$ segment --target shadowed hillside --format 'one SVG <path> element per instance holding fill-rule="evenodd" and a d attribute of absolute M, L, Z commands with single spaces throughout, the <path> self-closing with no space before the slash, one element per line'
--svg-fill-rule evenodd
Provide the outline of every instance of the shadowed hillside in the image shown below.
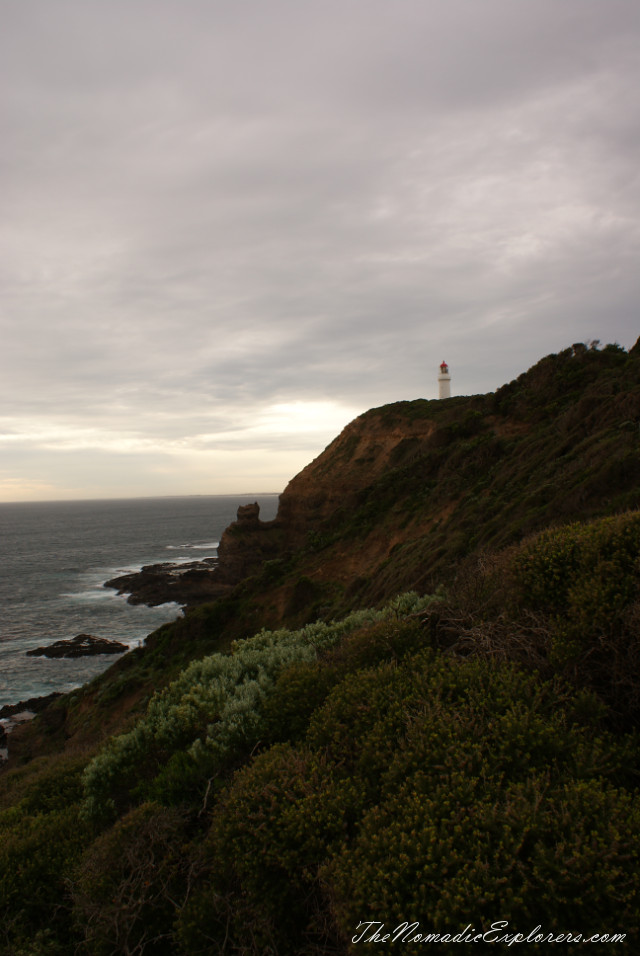
<path fill-rule="evenodd" d="M 473 554 L 500 550 L 547 526 L 640 507 L 640 344 L 628 353 L 615 344 L 601 348 L 578 345 L 546 357 L 519 378 L 488 395 L 395 403 L 367 412 L 346 427 L 327 449 L 290 482 L 281 497 L 276 521 L 261 523 L 257 509 L 246 507 L 222 537 L 219 569 L 208 574 L 198 593 L 189 580 L 187 616 L 147 637 L 145 650 L 128 654 L 82 692 L 60 701 L 40 718 L 47 751 L 71 738 L 78 742 L 111 732 L 159 686 L 172 678 L 186 662 L 265 627 L 291 626 L 344 614 L 354 608 L 376 605 L 407 589 L 425 593 L 455 580 L 460 563 Z M 39 750 L 37 724 L 14 741 L 14 753 L 36 754 Z M 210 604 L 212 589 L 225 595 Z"/>
<path fill-rule="evenodd" d="M 8 918 L 1 929 L 9 956 L 54 956 L 71 953 L 347 955 L 360 920 L 380 919 L 390 932 L 404 922 L 422 921 L 421 931 L 459 932 L 471 921 L 480 934 L 501 918 L 513 932 L 623 932 L 632 949 L 640 932 L 640 800 L 638 796 L 640 691 L 640 348 L 575 346 L 543 360 L 494 394 L 389 405 L 364 413 L 286 487 L 275 522 L 261 523 L 256 509 L 246 507 L 221 541 L 220 563 L 180 620 L 165 626 L 83 689 L 59 699 L 13 736 L 10 766 L 0 776 L 0 895 Z M 406 942 L 390 939 L 384 952 L 404 952 Z"/>
<path fill-rule="evenodd" d="M 500 549 L 547 525 L 640 507 L 640 347 L 628 354 L 616 345 L 601 349 L 576 345 L 559 354 L 548 356 L 526 373 L 493 394 L 432 401 L 402 402 L 371 410 L 352 422 L 326 450 L 291 481 L 281 498 L 276 522 L 232 525 L 221 550 L 233 540 L 234 570 L 259 575 L 252 589 L 271 627 L 283 620 L 300 622 L 359 605 L 379 602 L 406 588 L 426 589 L 451 579 L 461 558 L 478 550 Z M 266 568 L 261 564 L 265 556 L 272 556 Z"/>

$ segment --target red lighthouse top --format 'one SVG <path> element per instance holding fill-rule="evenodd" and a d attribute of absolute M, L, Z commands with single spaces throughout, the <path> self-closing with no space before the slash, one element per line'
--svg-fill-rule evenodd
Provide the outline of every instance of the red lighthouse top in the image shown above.
<path fill-rule="evenodd" d="M 443 372 L 447 372 L 448 370 L 448 366 L 444 359 L 440 366 L 440 370 Z"/>

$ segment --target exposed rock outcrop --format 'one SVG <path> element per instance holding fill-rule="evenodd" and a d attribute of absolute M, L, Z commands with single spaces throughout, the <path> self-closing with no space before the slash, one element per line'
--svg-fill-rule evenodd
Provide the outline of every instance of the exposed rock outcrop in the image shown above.
<path fill-rule="evenodd" d="M 218 582 L 214 572 L 217 566 L 217 558 L 207 558 L 203 560 L 180 564 L 164 563 L 145 566 L 138 572 L 132 572 L 107 581 L 104 586 L 115 590 L 120 594 L 128 594 L 128 603 L 135 605 L 143 604 L 153 607 L 168 603 L 187 605 L 195 604 L 213 600 L 221 596 L 228 590 L 228 586 Z"/>
<path fill-rule="evenodd" d="M 50 645 L 33 649 L 26 652 L 27 656 L 44 656 L 50 658 L 76 658 L 82 656 L 89 656 L 105 654 L 121 654 L 128 650 L 128 646 L 120 642 L 104 638 L 100 638 L 85 634 L 81 634 L 69 640 L 59 640 Z"/>
<path fill-rule="evenodd" d="M 31 721 L 34 717 L 47 709 L 54 701 L 63 696 L 60 692 L 53 692 L 48 695 L 28 699 L 15 704 L 5 705 L 0 708 L 0 768 L 7 762 L 9 755 L 10 738 L 14 730 Z"/>
<path fill-rule="evenodd" d="M 282 525 L 278 517 L 271 522 L 262 522 L 259 517 L 260 508 L 258 502 L 238 507 L 237 519 L 224 531 L 218 549 L 218 565 L 216 576 L 220 582 L 233 586 L 257 570 L 265 561 L 280 555 L 283 543 L 282 532 Z"/>
<path fill-rule="evenodd" d="M 47 707 L 55 700 L 64 695 L 59 692 L 52 692 L 51 694 L 28 699 L 17 703 L 4 705 L 0 710 L 0 719 L 4 719 L 9 718 L 26 711 L 36 714 L 39 713 Z"/>
<path fill-rule="evenodd" d="M 219 545 L 217 558 L 191 565 L 147 565 L 139 572 L 113 579 L 104 585 L 128 594 L 128 603 L 154 605 L 170 602 L 191 606 L 211 601 L 223 596 L 244 580 L 259 571 L 266 561 L 284 558 L 308 547 L 318 530 L 340 522 L 340 517 L 362 503 L 363 496 L 376 480 L 396 466 L 425 452 L 437 439 L 437 423 L 428 411 L 436 404 L 417 401 L 418 413 L 408 419 L 404 403 L 371 410 L 350 423 L 324 451 L 289 482 L 280 498 L 277 518 L 268 522 L 260 521 L 260 505 L 256 502 L 238 507 L 237 518 L 224 532 Z M 395 543 L 384 534 L 380 541 L 372 544 L 366 566 L 373 566 L 383 560 Z M 331 570 L 325 555 L 326 567 L 318 573 L 322 578 Z"/>
<path fill-rule="evenodd" d="M 282 546 L 281 524 L 277 521 L 261 522 L 259 504 L 255 502 L 238 507 L 237 518 L 224 532 L 218 547 L 218 556 L 184 564 L 165 563 L 145 566 L 139 571 L 117 577 L 106 582 L 104 586 L 115 589 L 120 594 L 128 594 L 128 603 L 155 606 L 170 603 L 192 606 L 212 601 L 227 594 L 234 586 L 257 570 L 263 562 L 278 555 Z"/>

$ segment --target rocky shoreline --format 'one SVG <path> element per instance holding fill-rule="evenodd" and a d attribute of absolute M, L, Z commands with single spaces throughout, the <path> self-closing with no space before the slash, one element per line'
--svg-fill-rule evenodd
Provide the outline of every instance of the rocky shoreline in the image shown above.
<path fill-rule="evenodd" d="M 277 530 L 280 521 L 261 522 L 259 504 L 255 502 L 238 508 L 236 520 L 223 533 L 216 556 L 186 563 L 163 563 L 145 566 L 139 571 L 122 575 L 105 582 L 104 587 L 115 589 L 119 595 L 128 595 L 127 600 L 131 605 L 143 604 L 152 607 L 167 603 L 191 606 L 213 601 L 227 594 L 237 584 L 259 568 L 264 561 L 277 556 L 281 543 Z"/>
<path fill-rule="evenodd" d="M 52 692 L 51 694 L 28 699 L 14 704 L 9 704 L 5 705 L 0 708 L 0 720 L 10 718 L 22 712 L 27 711 L 32 712 L 34 715 L 43 710 L 58 697 L 63 696 L 61 692 Z"/>
<path fill-rule="evenodd" d="M 143 604 L 153 607 L 168 603 L 184 605 L 203 602 L 220 596 L 228 590 L 228 586 L 216 581 L 214 573 L 219 559 L 212 557 L 196 561 L 180 564 L 165 563 L 143 566 L 141 570 L 116 577 L 104 583 L 104 587 L 116 590 L 119 595 L 128 594 L 127 603 L 134 605 Z"/>
<path fill-rule="evenodd" d="M 14 728 L 30 720 L 61 696 L 61 692 L 54 692 L 48 695 L 28 699 L 15 704 L 5 705 L 0 708 L 0 769 L 8 758 L 8 747 L 9 737 Z"/>
<path fill-rule="evenodd" d="M 224 532 L 216 555 L 185 563 L 165 563 L 143 566 L 140 571 L 120 575 L 107 581 L 103 586 L 126 596 L 128 603 L 135 605 L 144 604 L 151 607 L 172 603 L 186 607 L 214 601 L 230 592 L 241 581 L 253 573 L 267 560 L 278 556 L 283 545 L 281 524 L 278 518 L 268 522 L 260 521 L 260 505 L 256 502 L 238 507 L 236 520 Z M 120 642 L 79 633 L 76 637 L 27 651 L 27 655 L 54 658 L 72 658 L 89 655 L 124 653 L 129 648 Z M 7 738 L 14 728 L 36 716 L 61 694 L 55 692 L 45 697 L 33 698 L 0 708 L 0 766 L 7 760 Z"/>

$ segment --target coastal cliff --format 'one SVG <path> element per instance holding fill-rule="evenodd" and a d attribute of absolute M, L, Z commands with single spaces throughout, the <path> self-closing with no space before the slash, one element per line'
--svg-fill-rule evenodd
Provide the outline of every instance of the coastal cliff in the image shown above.
<path fill-rule="evenodd" d="M 217 564 L 198 569 L 220 593 L 214 600 L 189 599 L 184 616 L 160 628 L 91 683 L 51 702 L 34 719 L 11 729 L 8 765 L 0 775 L 0 893 L 10 920 L 4 928 L 9 952 L 29 956 L 126 951 L 181 956 L 212 952 L 276 952 L 285 956 L 349 956 L 356 928 L 368 912 L 392 927 L 427 913 L 434 927 L 490 926 L 499 913 L 519 930 L 573 927 L 581 939 L 614 927 L 630 938 L 640 935 L 640 813 L 637 734 L 640 716 L 640 341 L 634 349 L 573 345 L 489 395 L 396 403 L 362 414 L 286 487 L 275 520 L 261 523 L 257 505 L 244 506 L 222 537 Z"/>
<path fill-rule="evenodd" d="M 271 529 L 249 530 L 241 542 L 250 552 L 262 536 L 276 542 L 274 550 L 286 566 L 279 605 L 286 609 L 302 576 L 311 602 L 301 601 L 311 617 L 327 605 L 333 610 L 387 599 L 403 587 L 421 590 L 452 579 L 461 560 L 475 551 L 502 549 L 549 525 L 640 506 L 640 349 L 638 345 L 628 354 L 618 347 L 588 348 L 579 344 L 549 357 L 495 393 L 437 401 L 415 400 L 372 409 L 349 424 L 324 452 L 293 478 L 281 496 L 277 517 Z M 277 569 L 272 569 L 273 586 L 278 587 Z"/>
<path fill-rule="evenodd" d="M 640 506 L 640 350 L 637 344 L 629 354 L 615 345 L 600 349 L 579 344 L 548 357 L 494 393 L 436 401 L 418 399 L 372 409 L 351 422 L 321 454 L 292 479 L 280 497 L 276 519 L 260 522 L 258 504 L 244 506 L 221 539 L 217 563 L 209 570 L 168 575 L 155 594 L 193 607 L 242 589 L 272 627 L 286 620 L 300 623 L 359 604 L 379 603 L 406 587 L 421 591 L 453 578 L 460 561 L 473 552 L 504 548 L 551 523 L 594 516 Z"/>

